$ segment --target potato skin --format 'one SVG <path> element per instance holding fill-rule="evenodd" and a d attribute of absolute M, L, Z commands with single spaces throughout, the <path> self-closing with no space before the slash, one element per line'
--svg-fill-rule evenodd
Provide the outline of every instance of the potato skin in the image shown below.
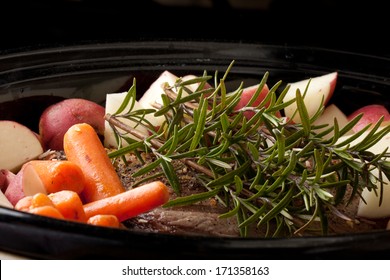
<path fill-rule="evenodd" d="M 15 176 L 15 177 L 10 183 L 4 193 L 5 196 L 12 205 L 15 206 L 17 202 L 21 199 L 27 195 L 24 194 L 23 187 L 23 170 L 20 170 Z"/>
<path fill-rule="evenodd" d="M 77 123 L 88 123 L 94 128 L 99 135 L 104 135 L 104 129 L 105 123 L 104 119 L 105 111 L 104 107 L 90 100 L 79 98 L 70 98 L 51 105 L 45 109 L 41 115 L 39 122 L 39 134 L 42 140 L 42 143 L 45 149 L 59 150 L 63 150 L 63 137 L 66 131 L 73 125 Z"/>
<path fill-rule="evenodd" d="M 6 169 L 1 169 L 0 172 L 0 190 L 4 192 L 7 188 L 8 186 L 15 177 L 17 175 L 12 172 Z"/>

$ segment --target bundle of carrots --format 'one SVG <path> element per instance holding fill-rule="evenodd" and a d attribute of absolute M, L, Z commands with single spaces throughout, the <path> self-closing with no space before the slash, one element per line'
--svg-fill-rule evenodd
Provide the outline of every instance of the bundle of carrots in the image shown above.
<path fill-rule="evenodd" d="M 68 161 L 77 165 L 84 175 L 83 187 L 75 189 L 56 186 L 51 185 L 47 194 L 42 193 L 26 196 L 16 203 L 15 209 L 32 213 L 56 218 L 88 223 L 88 224 L 113 227 L 121 227 L 121 222 L 157 207 L 168 201 L 169 197 L 168 187 L 160 181 L 155 181 L 133 189 L 126 190 L 122 184 L 107 154 L 105 149 L 93 127 L 85 123 L 79 123 L 69 128 L 64 137 L 64 151 Z M 41 172 L 39 176 L 48 176 L 41 179 L 48 184 L 60 184 L 53 180 L 50 172 Z M 63 176 L 71 176 L 71 169 L 62 168 Z M 51 162 L 43 160 L 40 164 L 41 170 L 50 168 L 42 166 Z"/>

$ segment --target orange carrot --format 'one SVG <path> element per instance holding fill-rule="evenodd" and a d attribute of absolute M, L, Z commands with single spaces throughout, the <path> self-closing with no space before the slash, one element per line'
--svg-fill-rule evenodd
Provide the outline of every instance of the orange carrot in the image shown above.
<path fill-rule="evenodd" d="M 33 208 L 37 208 L 43 206 L 53 206 L 54 208 L 54 204 L 53 203 L 47 195 L 42 193 L 38 193 L 32 196 L 30 209 Z"/>
<path fill-rule="evenodd" d="M 84 209 L 87 218 L 100 214 L 104 214 L 115 215 L 118 219 L 121 222 L 157 207 L 168 201 L 169 197 L 169 191 L 167 186 L 163 183 L 159 181 L 155 181 L 135 188 L 113 196 L 92 202 L 85 204 Z"/>
<path fill-rule="evenodd" d="M 109 227 L 120 228 L 121 226 L 121 224 L 118 219 L 115 215 L 106 215 L 102 214 L 100 215 L 96 215 L 91 217 L 87 220 L 87 224 L 91 224 L 92 225 Z"/>
<path fill-rule="evenodd" d="M 92 126 L 86 123 L 80 123 L 74 125 L 68 129 L 64 136 L 64 151 L 67 159 L 79 165 L 83 172 L 85 177 L 85 187 L 81 194 L 84 203 L 95 201 L 116 195 L 125 191 L 124 187 L 110 160 L 104 147 L 96 132 Z"/>
<path fill-rule="evenodd" d="M 49 206 L 45 205 L 47 206 L 42 206 L 30 209 L 28 212 L 33 214 L 45 216 L 54 218 L 63 219 L 65 218 L 63 216 L 58 209 L 52 206 Z"/>
<path fill-rule="evenodd" d="M 43 206 L 54 206 L 53 202 L 50 199 L 46 194 L 41 193 L 37 193 L 37 194 L 29 196 L 26 196 L 22 198 L 15 204 L 15 208 L 16 210 L 25 211 L 27 212 L 34 208 L 37 208 Z"/>
<path fill-rule="evenodd" d="M 33 160 L 26 163 L 32 166 L 38 175 L 42 182 L 47 192 L 47 193 L 51 193 L 56 192 L 63 190 L 71 190 L 80 193 L 84 188 L 85 184 L 85 180 L 83 172 L 79 166 L 73 162 L 68 161 L 56 160 Z"/>
<path fill-rule="evenodd" d="M 75 192 L 67 190 L 63 190 L 58 192 L 52 193 L 48 195 L 49 198 L 65 219 L 71 220 L 75 221 L 86 222 L 87 218 L 84 212 L 83 204 L 78 194 Z"/>

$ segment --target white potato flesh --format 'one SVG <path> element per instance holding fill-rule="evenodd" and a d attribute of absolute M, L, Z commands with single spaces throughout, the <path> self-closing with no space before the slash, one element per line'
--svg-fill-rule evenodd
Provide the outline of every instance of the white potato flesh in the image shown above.
<path fill-rule="evenodd" d="M 174 85 L 178 78 L 177 76 L 168 71 L 164 71 L 150 86 L 141 97 L 139 100 L 139 103 L 142 108 L 149 109 L 157 109 L 154 104 L 156 103 L 161 105 L 163 104 L 161 95 L 164 94 L 163 88 L 165 84 L 172 86 Z M 156 127 L 160 127 L 165 120 L 165 116 L 158 116 L 150 120 L 152 124 Z"/>
<path fill-rule="evenodd" d="M 13 208 L 13 206 L 4 194 L 4 193 L 0 191 L 0 206 L 9 208 Z"/>
<path fill-rule="evenodd" d="M 290 87 L 284 98 L 284 102 L 286 102 L 296 98 L 297 89 L 299 89 L 302 95 L 303 95 L 307 87 L 306 95 L 304 97 L 304 102 L 310 118 L 320 109 L 321 105 L 321 101 L 323 100 L 323 106 L 326 106 L 329 100 L 333 94 L 337 79 L 339 73 L 334 72 L 320 76 L 317 76 L 311 79 L 307 79 L 294 82 L 289 84 Z M 297 104 L 295 102 L 285 108 L 284 111 L 287 118 L 292 119 L 296 123 L 300 123 L 301 119 L 298 113 L 296 113 L 297 109 Z"/>
<path fill-rule="evenodd" d="M 362 193 L 362 197 L 364 201 L 360 199 L 357 214 L 358 216 L 368 218 L 379 218 L 390 217 L 390 187 L 388 178 L 384 176 L 383 181 L 384 179 L 384 190 L 382 196 L 382 203 L 380 204 L 379 188 L 380 186 L 379 181 L 377 184 L 378 188 L 376 194 L 373 190 L 368 192 L 368 189 L 364 189 Z M 377 176 L 378 176 L 378 171 L 379 170 L 375 169 L 371 172 Z"/>
<path fill-rule="evenodd" d="M 25 196 L 32 196 L 38 193 L 42 193 L 47 194 L 47 192 L 45 186 L 37 172 L 32 164 L 26 163 L 23 168 L 22 188 Z"/>
<path fill-rule="evenodd" d="M 25 163 L 31 160 L 36 158 L 43 153 L 43 148 L 41 143 L 37 135 L 31 130 L 27 127 L 21 124 L 14 121 L 2 120 L 0 123 L 0 151 L 1 155 L 0 160 L 0 169 L 6 169 L 12 172 L 16 173 L 21 167 Z"/>
<path fill-rule="evenodd" d="M 317 130 L 317 132 L 320 132 L 329 128 L 330 127 L 334 126 L 334 119 L 337 119 L 337 124 L 338 122 L 339 129 L 341 129 L 348 124 L 348 120 L 346 115 L 334 104 L 329 104 L 325 109 L 321 115 L 313 124 L 316 125 L 328 125 L 325 127 Z M 334 136 L 334 132 L 333 131 L 326 135 L 326 139 Z M 350 135 L 354 132 L 351 130 Z"/>
<path fill-rule="evenodd" d="M 163 87 L 165 84 L 174 85 L 177 80 L 179 77 L 175 75 L 168 71 L 164 71 L 150 86 L 148 89 L 142 96 L 139 100 L 139 104 L 144 108 L 155 108 L 154 103 L 163 104 L 161 96 L 164 92 Z"/>
<path fill-rule="evenodd" d="M 168 71 L 164 71 L 151 85 L 145 93 L 141 97 L 139 100 L 139 104 L 143 107 L 141 108 L 150 109 L 148 108 L 156 109 L 155 103 L 162 105 L 163 104 L 161 95 L 165 93 L 164 92 L 163 88 L 165 85 L 174 86 L 179 77 Z M 156 127 L 160 127 L 166 119 L 162 116 L 152 118 L 150 121 Z M 195 83 L 187 86 L 190 91 L 194 92 L 198 88 L 199 83 Z M 188 81 L 197 77 L 194 75 L 187 75 L 182 77 L 182 81 Z M 183 89 L 182 94 L 183 97 L 189 94 Z M 173 87 L 172 91 L 177 93 L 177 89 Z"/>
<path fill-rule="evenodd" d="M 126 96 L 128 92 L 124 92 L 120 93 L 111 93 L 106 95 L 106 102 L 105 107 L 106 113 L 113 114 L 118 110 Z M 115 138 L 115 134 L 112 128 L 106 120 L 105 124 L 104 143 L 105 147 L 112 147 L 117 148 L 118 146 Z M 144 135 L 148 136 L 148 130 L 144 127 L 140 125 L 137 126 L 137 123 L 131 120 L 124 118 L 120 118 L 120 121 L 131 127 L 136 129 Z M 138 110 L 142 108 L 138 101 L 135 101 L 133 110 Z M 138 140 L 142 140 L 131 134 L 128 134 L 127 136 L 138 141 Z M 127 112 L 130 107 L 130 101 L 128 105 L 123 112 Z M 128 145 L 126 141 L 123 141 L 122 145 L 126 146 Z M 118 129 L 122 134 L 124 131 L 118 128 Z"/>
<path fill-rule="evenodd" d="M 357 214 L 358 216 L 368 218 L 381 218 L 390 217 L 390 183 L 388 178 L 383 174 L 383 178 L 384 183 L 383 188 L 382 203 L 383 204 L 379 205 L 379 193 L 380 181 L 376 182 L 378 189 L 376 194 L 374 191 L 369 191 L 368 189 L 364 189 L 362 193 L 362 198 L 365 200 L 360 199 Z M 376 154 L 382 153 L 385 149 L 390 147 L 390 135 L 386 134 L 380 141 L 370 148 L 368 150 Z M 354 145 L 361 142 L 368 132 L 365 132 L 364 134 L 352 142 L 352 145 Z M 378 169 L 371 170 L 374 175 L 378 176 Z M 339 139 L 339 142 L 343 141 L 348 136 L 344 136 Z"/>

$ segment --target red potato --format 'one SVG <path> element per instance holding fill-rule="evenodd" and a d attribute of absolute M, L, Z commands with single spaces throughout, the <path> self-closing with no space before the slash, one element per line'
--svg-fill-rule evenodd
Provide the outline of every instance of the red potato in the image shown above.
<path fill-rule="evenodd" d="M 239 110 L 247 106 L 249 102 L 252 97 L 256 92 L 258 90 L 259 86 L 258 84 L 244 88 L 239 103 L 236 105 L 235 110 Z M 255 107 L 259 105 L 267 96 L 269 92 L 269 88 L 267 84 L 265 84 L 257 98 L 249 107 Z M 246 119 L 250 119 L 256 113 L 253 111 L 246 111 L 243 113 L 246 118 Z M 269 106 L 269 102 L 264 106 Z M 280 117 L 280 113 L 276 114 Z"/>
<path fill-rule="evenodd" d="M 383 177 L 384 186 L 382 196 L 382 204 L 380 204 L 380 198 L 375 191 L 369 191 L 366 187 L 362 192 L 357 211 L 358 216 L 366 218 L 379 218 L 390 217 L 390 190 L 389 186 L 390 182 L 388 177 L 384 176 Z M 356 125 L 352 129 L 352 134 L 359 131 L 364 127 L 368 125 L 373 125 L 384 115 L 384 120 L 379 128 L 379 130 L 384 128 L 390 124 L 390 115 L 386 107 L 380 104 L 371 104 L 362 107 L 356 110 L 347 116 L 347 120 L 350 121 L 358 115 L 363 113 L 362 117 Z M 375 154 L 381 154 L 386 148 L 390 148 L 390 135 L 388 134 L 383 137 L 374 145 L 367 150 Z M 360 137 L 352 141 L 351 146 L 358 144 L 371 132 L 368 130 L 363 133 Z M 344 135 L 337 141 L 341 142 L 351 136 L 349 135 Z M 379 172 L 375 167 L 372 171 L 375 176 L 379 176 Z M 379 189 L 380 187 L 380 183 L 378 180 L 376 184 Z"/>
<path fill-rule="evenodd" d="M 166 84 L 173 85 L 179 77 L 168 71 L 164 71 L 150 86 L 141 97 L 138 102 L 141 107 L 147 109 L 157 109 L 154 107 L 154 103 L 163 104 L 161 96 L 164 92 L 163 89 L 163 85 Z M 150 120 L 154 127 L 160 127 L 165 119 L 164 115 L 159 117 L 151 118 Z"/>
<path fill-rule="evenodd" d="M 380 104 L 371 104 L 362 107 L 356 110 L 347 116 L 348 121 L 352 120 L 354 118 L 358 115 L 362 113 L 363 115 L 357 124 L 353 127 L 353 131 L 355 132 L 359 131 L 369 124 L 375 124 L 383 115 L 384 117 L 384 123 L 390 121 L 390 114 L 386 107 L 384 105 Z"/>
<path fill-rule="evenodd" d="M 99 135 L 104 136 L 105 122 L 104 118 L 105 114 L 105 108 L 102 106 L 92 101 L 80 98 L 69 98 L 71 99 L 66 99 L 50 106 L 45 109 L 42 114 L 39 121 L 39 135 L 41 136 L 43 145 L 46 149 L 59 150 L 63 150 L 63 138 L 66 131 L 73 125 L 77 123 L 88 123 L 94 128 Z"/>
<path fill-rule="evenodd" d="M 361 198 L 359 202 L 357 212 L 357 216 L 372 219 L 390 217 L 390 182 L 388 177 L 384 176 L 383 177 L 384 186 L 382 196 L 382 204 L 380 204 L 380 197 L 377 192 L 364 188 L 361 194 Z M 383 152 L 385 149 L 390 148 L 390 134 L 386 134 L 376 143 L 366 150 L 378 155 Z M 371 131 L 367 130 L 361 135 L 350 143 L 351 147 L 360 143 L 367 135 Z M 352 136 L 350 135 L 343 135 L 338 139 L 338 143 L 340 143 Z M 371 172 L 374 174 L 373 178 L 379 176 L 379 172 L 377 168 L 374 168 Z M 380 130 L 385 128 L 387 124 L 382 124 L 378 129 Z M 376 180 L 376 184 L 379 190 L 380 186 L 380 182 Z M 389 122 L 386 123 L 389 125 Z"/>
<path fill-rule="evenodd" d="M 26 196 L 30 196 L 34 195 L 38 193 L 42 193 L 47 194 L 46 189 L 41 179 L 36 171 L 33 166 L 28 164 L 24 164 L 13 180 L 9 184 L 4 194 L 10 202 L 14 207 L 18 201 Z"/>
<path fill-rule="evenodd" d="M 166 84 L 172 85 L 176 82 L 179 77 L 168 71 L 164 71 L 150 86 L 145 92 L 139 100 L 139 104 L 144 108 L 155 108 L 153 105 L 154 103 L 163 104 L 161 96 L 164 92 L 163 89 L 163 85 Z"/>
<path fill-rule="evenodd" d="M 302 95 L 307 88 L 306 94 L 304 98 L 304 102 L 310 118 L 320 109 L 322 98 L 324 102 L 323 106 L 327 105 L 334 92 L 336 86 L 338 75 L 337 71 L 331 73 L 314 77 L 310 79 L 302 80 L 295 82 L 289 84 L 290 87 L 284 98 L 284 103 L 295 98 L 297 89 L 299 89 Z M 297 104 L 295 102 L 285 108 L 284 112 L 287 118 L 291 120 L 296 123 L 302 122 L 298 113 L 296 113 L 297 109 Z"/>
<path fill-rule="evenodd" d="M 154 81 L 141 97 L 138 102 L 141 107 L 147 109 L 156 109 L 154 105 L 156 103 L 161 105 L 163 104 L 161 96 L 164 92 L 163 87 L 166 83 L 170 86 L 174 86 L 179 77 L 170 72 L 166 70 Z M 156 128 L 160 127 L 165 119 L 164 115 L 157 117 L 152 117 L 148 119 Z M 186 75 L 182 77 L 182 81 L 187 81 L 198 77 L 194 75 Z M 187 86 L 190 91 L 196 91 L 198 84 L 192 84 Z M 188 94 L 184 89 L 181 96 L 187 96 Z M 208 88 L 211 86 L 207 83 L 204 88 Z M 175 88 L 172 90 L 176 92 Z"/>
<path fill-rule="evenodd" d="M 21 166 L 28 161 L 36 158 L 44 152 L 42 144 L 39 138 L 31 129 L 15 121 L 3 120 L 0 123 L 0 169 L 5 169 L 15 173 L 20 170 Z"/>

